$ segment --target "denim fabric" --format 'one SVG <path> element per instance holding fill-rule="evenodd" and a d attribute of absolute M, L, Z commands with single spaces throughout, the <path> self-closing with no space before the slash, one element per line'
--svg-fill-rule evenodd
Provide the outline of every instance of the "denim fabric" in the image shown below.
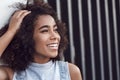
<path fill-rule="evenodd" d="M 59 64 L 60 76 L 60 80 L 71 80 L 70 77 L 69 69 L 68 64 L 68 62 L 59 61 L 58 64 Z"/>
<path fill-rule="evenodd" d="M 70 79 L 70 73 L 69 73 L 68 62 L 63 62 L 63 61 L 55 61 L 56 65 L 58 66 L 58 69 L 57 69 L 58 70 L 57 73 L 60 73 L 58 74 L 60 76 L 60 79 L 54 79 L 54 80 L 72 80 Z M 13 80 L 46 80 L 46 79 L 41 79 L 41 77 L 39 76 L 39 74 L 35 74 L 34 71 L 32 71 L 28 68 L 27 70 L 29 70 L 29 74 L 31 74 L 30 76 L 27 75 L 26 71 L 23 71 L 18 73 L 18 72 L 16 72 L 14 74 Z M 49 72 L 48 73 L 49 73 Z M 51 76 L 51 75 L 50 75 Z M 48 79 L 47 80 L 48 80 Z M 50 80 L 50 79 L 49 80 Z"/>

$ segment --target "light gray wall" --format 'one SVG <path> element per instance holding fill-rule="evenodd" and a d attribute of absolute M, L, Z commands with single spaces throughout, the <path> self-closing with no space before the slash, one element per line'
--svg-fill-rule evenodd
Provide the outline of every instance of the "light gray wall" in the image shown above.
<path fill-rule="evenodd" d="M 0 28 L 5 25 L 9 18 L 12 13 L 14 12 L 15 8 L 11 7 L 11 5 L 12 5 L 16 2 L 21 2 L 25 3 L 27 1 L 25 0 L 2 0 L 0 3 Z"/>

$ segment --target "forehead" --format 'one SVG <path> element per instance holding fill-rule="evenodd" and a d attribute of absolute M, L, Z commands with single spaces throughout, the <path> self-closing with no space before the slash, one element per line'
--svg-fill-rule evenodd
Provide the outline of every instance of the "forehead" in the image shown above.
<path fill-rule="evenodd" d="M 36 24 L 36 26 L 51 25 L 53 24 L 54 26 L 55 22 L 55 21 L 53 17 L 49 15 L 41 15 L 39 16 L 38 17 L 35 24 Z"/>

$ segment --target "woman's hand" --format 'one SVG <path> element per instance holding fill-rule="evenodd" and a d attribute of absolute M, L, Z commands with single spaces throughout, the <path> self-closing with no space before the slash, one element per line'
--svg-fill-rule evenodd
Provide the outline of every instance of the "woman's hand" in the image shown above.
<path fill-rule="evenodd" d="M 30 11 L 24 10 L 18 10 L 20 11 L 16 11 L 12 17 L 11 17 L 9 25 L 7 32 L 3 34 L 0 38 L 0 57 L 2 55 L 4 51 L 12 40 L 17 31 L 20 27 L 22 21 L 25 16 L 30 13 Z"/>
<path fill-rule="evenodd" d="M 19 29 L 21 24 L 24 17 L 32 11 L 23 10 L 19 10 L 17 11 L 16 11 L 12 17 L 11 17 L 8 30 L 9 31 L 13 33 L 16 33 L 18 29 Z"/>

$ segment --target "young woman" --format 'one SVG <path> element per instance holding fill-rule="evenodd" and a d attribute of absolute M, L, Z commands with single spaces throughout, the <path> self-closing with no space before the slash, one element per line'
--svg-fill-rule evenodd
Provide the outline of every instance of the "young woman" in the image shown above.
<path fill-rule="evenodd" d="M 57 16 L 55 12 L 52 8 L 51 6 L 46 3 L 42 2 L 36 2 L 38 3 L 28 4 L 26 6 L 22 4 L 19 5 L 19 10 L 15 12 L 11 18 L 9 23 L 4 27 L 0 30 L 0 52 L 1 58 L 6 65 L 7 63 L 7 66 L 3 68 L 6 70 L 10 79 L 11 80 L 82 80 L 81 75 L 79 68 L 75 65 L 71 63 L 60 61 L 61 55 L 66 48 L 68 41 L 67 43 L 66 32 L 65 24 L 58 20 Z"/>

